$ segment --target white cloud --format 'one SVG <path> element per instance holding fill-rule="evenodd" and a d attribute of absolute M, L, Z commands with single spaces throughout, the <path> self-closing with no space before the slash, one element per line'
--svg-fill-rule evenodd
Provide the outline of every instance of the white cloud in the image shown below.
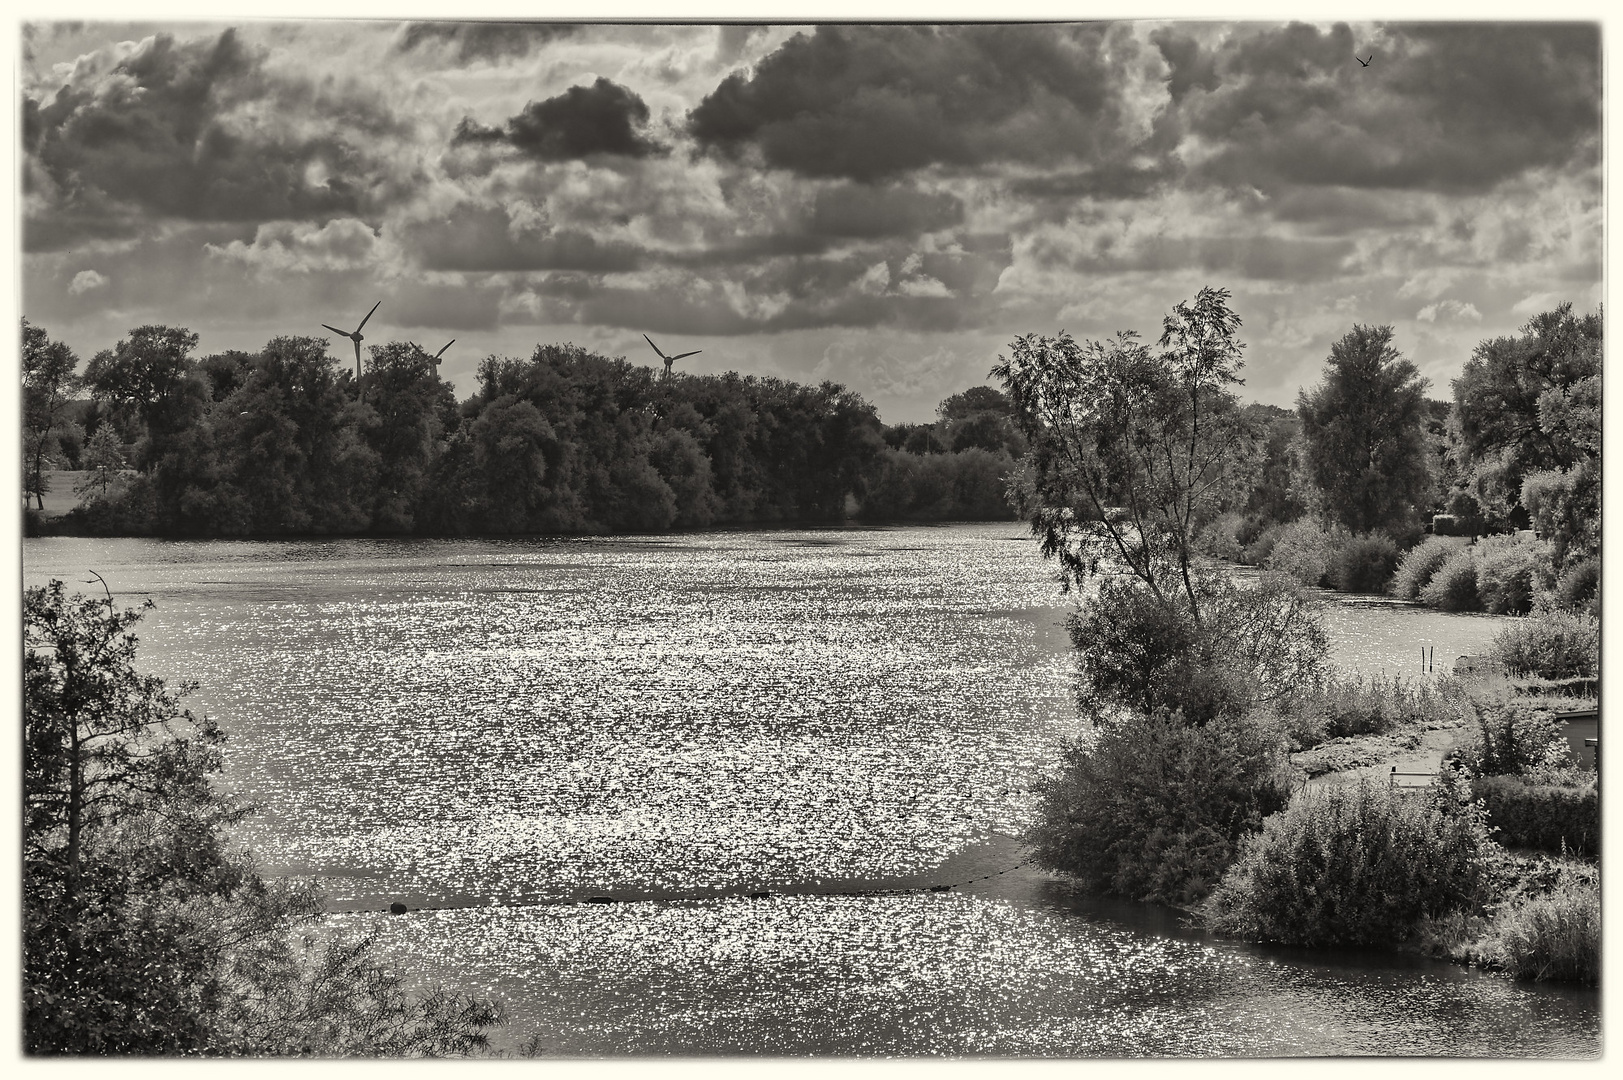
<path fill-rule="evenodd" d="M 1477 322 L 1482 320 L 1481 312 L 1472 303 L 1455 300 L 1443 300 L 1423 307 L 1415 316 L 1419 321 L 1434 322 L 1440 317 Z"/>
<path fill-rule="evenodd" d="M 91 268 L 79 272 L 75 275 L 68 287 L 68 292 L 73 295 L 79 295 L 104 286 L 107 282 L 107 278 Z"/>
<path fill-rule="evenodd" d="M 348 270 L 374 265 L 380 255 L 378 238 L 366 224 L 353 218 L 333 219 L 320 227 L 310 223 L 281 221 L 259 225 L 251 245 L 235 240 L 223 246 L 205 244 L 206 251 L 215 256 L 245 263 L 263 274 Z"/>

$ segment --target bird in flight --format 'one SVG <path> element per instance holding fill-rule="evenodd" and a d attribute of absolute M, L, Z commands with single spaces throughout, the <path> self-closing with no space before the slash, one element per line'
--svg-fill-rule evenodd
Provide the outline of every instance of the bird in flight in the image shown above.
<path fill-rule="evenodd" d="M 1368 67 L 1373 59 L 1373 51 L 1369 60 L 1365 60 L 1356 56 L 1355 53 L 1355 59 L 1364 67 Z"/>
<path fill-rule="evenodd" d="M 669 378 L 675 361 L 682 358 L 700 353 L 703 350 L 695 350 L 673 356 L 668 356 L 659 349 L 645 333 L 644 338 L 665 363 L 664 377 Z"/>
<path fill-rule="evenodd" d="M 354 345 L 357 365 L 357 380 L 361 375 L 361 344 L 364 339 L 361 330 L 380 304 L 380 299 L 362 320 L 360 324 L 354 332 L 346 332 L 327 324 L 322 324 L 324 328 L 351 339 Z"/>

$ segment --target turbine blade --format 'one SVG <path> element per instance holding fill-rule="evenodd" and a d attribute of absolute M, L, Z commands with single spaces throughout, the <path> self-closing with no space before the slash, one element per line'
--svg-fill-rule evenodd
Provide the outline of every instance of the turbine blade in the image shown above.
<path fill-rule="evenodd" d="M 698 354 L 704 350 L 695 350 L 693 351 L 684 353 L 669 357 L 673 361 L 689 356 Z"/>
<path fill-rule="evenodd" d="M 346 338 L 351 338 L 353 335 L 349 332 L 340 330 L 327 324 L 320 324 L 325 328 L 330 330 Z"/>
<path fill-rule="evenodd" d="M 668 359 L 662 351 L 651 340 L 645 333 L 644 335 L 645 339 L 659 356 L 663 359 Z"/>
<path fill-rule="evenodd" d="M 365 324 L 381 304 L 381 300 L 380 299 L 362 320 L 355 333 L 359 334 L 364 327 Z"/>
<path fill-rule="evenodd" d="M 449 348 L 451 344 L 454 344 L 455 339 L 453 339 L 435 354 L 436 361 L 441 356 L 443 356 L 444 352 Z"/>

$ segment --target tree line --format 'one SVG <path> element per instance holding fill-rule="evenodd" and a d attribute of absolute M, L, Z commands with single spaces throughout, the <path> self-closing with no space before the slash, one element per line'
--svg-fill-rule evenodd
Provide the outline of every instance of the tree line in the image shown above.
<path fill-rule="evenodd" d="M 526 359 L 489 357 L 478 368 L 478 390 L 459 403 L 431 356 L 411 342 L 372 346 L 359 380 L 328 354 L 324 338 L 277 337 L 256 353 L 232 351 L 194 358 L 198 335 L 182 328 L 144 326 L 93 358 L 81 374 L 71 350 L 24 320 L 25 492 L 42 509 L 51 463 L 79 467 L 81 501 L 61 526 L 90 533 L 170 535 L 640 533 L 723 525 L 1013 518 L 1004 489 L 1024 444 L 1001 392 L 981 386 L 943 401 L 935 423 L 886 426 L 861 396 L 832 382 L 811 386 L 769 377 L 726 375 L 657 378 L 652 370 L 571 345 L 541 345 Z"/>

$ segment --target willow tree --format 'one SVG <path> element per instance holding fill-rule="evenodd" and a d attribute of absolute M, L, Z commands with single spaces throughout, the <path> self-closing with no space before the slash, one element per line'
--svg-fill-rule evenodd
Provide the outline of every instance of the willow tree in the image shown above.
<path fill-rule="evenodd" d="M 1259 431 L 1231 392 L 1242 366 L 1239 317 L 1228 307 L 1228 290 L 1204 288 L 1191 303 L 1178 303 L 1164 321 L 1163 335 L 1154 349 L 1126 331 L 1107 341 L 1079 343 L 1068 334 L 1020 336 L 994 368 L 1015 406 L 1015 417 L 1030 446 L 1024 501 L 1045 556 L 1058 560 L 1067 589 L 1081 584 L 1107 567 L 1124 568 L 1164 604 L 1181 594 L 1197 626 L 1203 621 L 1203 595 L 1194 568 L 1196 531 L 1242 491 L 1256 464 Z"/>

